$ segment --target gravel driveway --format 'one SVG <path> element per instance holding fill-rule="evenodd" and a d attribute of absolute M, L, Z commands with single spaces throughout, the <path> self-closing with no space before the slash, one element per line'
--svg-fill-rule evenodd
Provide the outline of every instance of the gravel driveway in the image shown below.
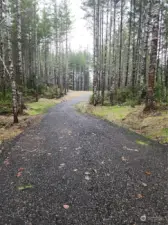
<path fill-rule="evenodd" d="M 0 180 L 0 198 L 1 202 L 0 211 L 0 225 L 120 225 L 159 224 L 168 225 L 168 149 L 154 142 L 150 142 L 146 145 L 137 144 L 138 139 L 146 142 L 145 138 L 117 126 L 91 116 L 78 113 L 73 106 L 77 103 L 88 99 L 88 94 L 69 101 L 61 103 L 51 109 L 38 126 L 29 128 L 18 138 L 13 143 L 12 147 L 8 150 L 10 155 L 1 163 Z"/>

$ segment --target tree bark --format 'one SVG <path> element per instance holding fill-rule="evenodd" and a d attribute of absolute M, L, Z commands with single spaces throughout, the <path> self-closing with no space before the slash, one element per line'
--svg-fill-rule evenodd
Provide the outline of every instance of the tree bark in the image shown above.
<path fill-rule="evenodd" d="M 152 14 L 153 24 L 152 33 L 151 50 L 150 61 L 148 77 L 148 84 L 146 100 L 146 105 L 144 110 L 146 111 L 155 109 L 154 92 L 155 79 L 155 75 L 157 63 L 157 51 L 158 43 L 159 25 L 159 18 L 160 2 L 159 0 L 155 0 L 153 3 Z"/>

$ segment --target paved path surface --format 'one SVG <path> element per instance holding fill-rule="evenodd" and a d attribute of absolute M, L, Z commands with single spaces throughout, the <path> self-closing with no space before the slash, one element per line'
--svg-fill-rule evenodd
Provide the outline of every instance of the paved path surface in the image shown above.
<path fill-rule="evenodd" d="M 88 95 L 66 102 L 61 103 L 54 108 L 50 110 L 41 123 L 37 127 L 29 129 L 14 142 L 12 148 L 8 151 L 11 153 L 9 157 L 1 167 L 0 176 L 0 199 L 1 203 L 0 214 L 0 225 L 96 225 L 159 224 L 168 224 L 168 165 L 167 156 L 168 148 L 152 143 L 147 146 L 136 144 L 136 140 L 143 140 L 142 137 L 91 116 L 81 114 L 75 111 L 74 106 L 76 103 L 87 99 Z M 25 185 L 32 185 L 24 190 L 18 190 L 18 188 L 25 188 Z M 63 205 L 68 205 L 70 209 L 65 209 Z M 19 167 L 25 170 L 20 169 L 20 174 L 18 174 Z M 141 220 L 147 221 L 146 223 Z"/>

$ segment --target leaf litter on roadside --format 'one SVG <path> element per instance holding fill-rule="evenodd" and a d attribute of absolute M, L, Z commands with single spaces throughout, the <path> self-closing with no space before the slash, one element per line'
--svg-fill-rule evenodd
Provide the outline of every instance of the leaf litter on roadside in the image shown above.
<path fill-rule="evenodd" d="M 151 172 L 150 171 L 146 171 L 145 174 L 149 176 L 150 174 L 151 176 Z"/>
<path fill-rule="evenodd" d="M 89 181 L 90 179 L 90 178 L 87 174 L 85 177 L 85 180 Z"/>
<path fill-rule="evenodd" d="M 137 194 L 136 198 L 139 199 L 141 199 L 145 197 L 141 194 Z"/>
<path fill-rule="evenodd" d="M 145 214 L 141 216 L 140 219 L 142 222 L 146 222 L 146 220 L 147 218 Z"/>
<path fill-rule="evenodd" d="M 24 171 L 24 167 L 23 169 L 22 167 L 18 169 L 18 172 L 20 172 Z"/>
<path fill-rule="evenodd" d="M 10 164 L 9 159 L 10 158 L 6 158 L 4 162 L 5 166 L 8 166 Z"/>
<path fill-rule="evenodd" d="M 22 172 L 18 172 L 16 176 L 19 177 L 21 177 L 22 176 Z"/>
<path fill-rule="evenodd" d="M 86 170 L 85 175 L 90 175 L 90 172 L 87 172 Z"/>
<path fill-rule="evenodd" d="M 18 187 L 17 189 L 20 191 L 21 191 L 33 188 L 34 187 L 30 184 L 26 185 L 23 185 Z"/>
<path fill-rule="evenodd" d="M 64 166 L 65 168 L 65 163 L 63 163 L 59 165 L 59 169 L 63 168 Z"/>
<path fill-rule="evenodd" d="M 69 209 L 69 205 L 65 204 L 64 206 L 63 204 L 64 209 Z"/>
<path fill-rule="evenodd" d="M 24 167 L 23 169 L 22 167 L 18 169 L 18 172 L 16 176 L 19 177 L 23 176 L 22 175 L 23 170 L 24 172 Z"/>
<path fill-rule="evenodd" d="M 127 148 L 129 147 L 125 146 L 122 148 L 128 151 L 140 152 L 138 151 L 140 150 L 135 149 Z"/>
<path fill-rule="evenodd" d="M 142 186 L 147 187 L 147 184 L 143 182 L 142 183 L 141 182 Z"/>
<path fill-rule="evenodd" d="M 121 159 L 123 162 L 127 162 L 129 160 L 127 159 L 123 156 L 122 155 Z"/>

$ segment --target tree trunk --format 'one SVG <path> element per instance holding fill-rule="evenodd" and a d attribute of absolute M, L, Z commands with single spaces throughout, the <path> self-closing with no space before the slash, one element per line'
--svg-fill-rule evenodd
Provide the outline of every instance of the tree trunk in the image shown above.
<path fill-rule="evenodd" d="M 103 65 L 104 63 L 103 67 L 102 78 L 102 91 L 101 95 L 102 93 L 101 100 L 101 104 L 104 105 L 104 98 L 105 86 L 105 82 L 107 67 L 107 58 L 108 42 L 108 30 L 109 26 L 108 22 L 109 18 L 109 0 L 108 0 L 107 5 L 107 13 L 106 24 L 107 22 L 106 27 L 106 36 L 105 43 L 104 56 Z"/>
<path fill-rule="evenodd" d="M 121 19 L 119 20 L 121 20 L 120 23 L 120 46 L 119 61 L 119 73 L 118 84 L 118 88 L 120 88 L 121 83 L 122 69 L 122 35 L 123 31 L 122 33 L 123 29 L 123 0 L 121 0 L 121 10 L 120 11 L 121 15 Z"/>
<path fill-rule="evenodd" d="M 135 87 L 136 71 L 136 57 L 135 59 L 136 53 L 136 48 L 135 44 L 136 32 L 135 33 L 136 28 L 135 21 L 136 23 L 135 19 L 136 20 L 135 16 L 136 14 L 136 0 L 133 0 L 134 11 L 133 14 L 134 15 L 133 18 L 133 45 L 132 60 L 133 65 L 132 68 L 132 89 L 134 96 L 135 94 Z"/>
<path fill-rule="evenodd" d="M 147 80 L 147 67 L 148 51 L 148 47 L 149 37 L 149 33 L 151 17 L 151 0 L 149 0 L 148 7 L 150 8 L 148 9 L 146 15 L 147 13 L 147 23 L 145 25 L 144 43 L 143 57 L 142 70 L 141 72 L 143 76 L 143 80 L 144 86 L 146 86 Z"/>
<path fill-rule="evenodd" d="M 155 108 L 154 93 L 155 75 L 157 63 L 157 52 L 158 42 L 159 24 L 159 18 L 160 2 L 159 0 L 155 0 L 153 3 L 152 14 L 153 24 L 152 33 L 151 50 L 150 61 L 148 77 L 148 84 L 146 100 L 146 105 L 144 111 L 156 109 Z"/>
<path fill-rule="evenodd" d="M 6 93 L 5 74 L 5 71 L 3 62 L 5 61 L 4 46 L 4 22 L 3 22 L 5 14 L 5 4 L 4 0 L 1 0 L 0 3 L 0 23 L 3 23 L 1 24 L 0 24 L 1 28 L 0 35 L 0 82 L 1 80 L 0 86 L 2 87 L 2 91 L 4 98 Z"/>
<path fill-rule="evenodd" d="M 22 65 L 22 56 L 21 39 L 21 4 L 20 0 L 16 0 L 16 40 L 17 38 L 16 45 L 16 75 L 18 82 L 19 88 L 22 89 L 23 81 L 23 76 L 22 72 L 23 74 Z"/>
<path fill-rule="evenodd" d="M 13 116 L 13 121 L 14 123 L 18 123 L 19 122 L 18 117 L 18 111 L 17 94 L 17 89 L 15 80 L 14 75 L 14 70 L 12 58 L 12 46 L 10 41 L 11 37 L 10 35 L 11 31 L 10 27 L 9 26 L 8 24 L 7 29 L 7 45 L 8 61 L 8 65 L 9 71 L 6 69 L 9 76 L 10 81 L 11 85 L 12 93 L 12 100 Z M 9 11 L 7 11 L 7 17 L 9 20 Z M 7 3 L 7 7 L 8 9 L 8 5 Z"/>
<path fill-rule="evenodd" d="M 129 21 L 129 33 L 128 46 L 127 50 L 128 48 L 127 52 L 128 50 L 127 55 L 126 72 L 125 85 L 126 88 L 128 84 L 129 69 L 129 67 L 130 61 L 129 63 L 130 59 L 130 53 L 131 49 L 130 51 L 131 41 L 131 36 L 132 22 L 132 1 L 134 0 L 131 0 L 131 7 Z"/>
<path fill-rule="evenodd" d="M 97 79 L 99 75 L 99 70 L 98 72 L 99 67 L 98 64 L 99 48 L 99 10 L 100 0 L 95 0 L 96 3 L 94 4 L 95 10 L 94 23 L 95 23 L 94 27 L 95 31 L 95 36 L 94 34 L 95 40 L 94 44 L 95 46 L 95 60 L 94 71 L 93 88 L 93 100 L 94 106 L 96 106 L 98 102 L 97 95 Z"/>

